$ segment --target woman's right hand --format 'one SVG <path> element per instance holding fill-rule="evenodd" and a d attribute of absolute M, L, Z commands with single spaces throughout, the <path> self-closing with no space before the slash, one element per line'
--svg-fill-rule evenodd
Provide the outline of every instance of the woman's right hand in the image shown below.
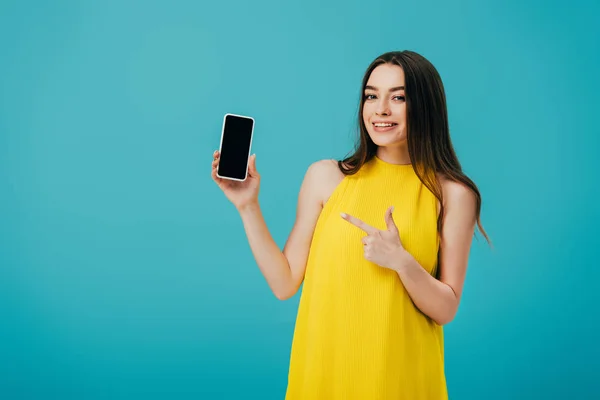
<path fill-rule="evenodd" d="M 245 181 L 238 181 L 220 178 L 217 175 L 217 169 L 220 158 L 219 150 L 213 153 L 212 170 L 211 176 L 213 180 L 224 193 L 225 195 L 239 211 L 248 206 L 258 203 L 258 195 L 260 187 L 260 176 L 256 169 L 256 157 L 254 153 L 249 160 L 248 175 Z"/>

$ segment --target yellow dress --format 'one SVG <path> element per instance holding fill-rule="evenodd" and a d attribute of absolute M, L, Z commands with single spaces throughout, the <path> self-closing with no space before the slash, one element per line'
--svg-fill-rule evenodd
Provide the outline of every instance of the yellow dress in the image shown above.
<path fill-rule="evenodd" d="M 444 369 L 443 328 L 417 309 L 410 298 L 397 273 L 366 260 L 361 239 L 368 234 L 341 218 L 340 212 L 348 213 L 379 229 L 386 229 L 384 215 L 388 206 L 395 206 L 393 214 L 403 245 L 430 274 L 436 274 L 439 239 L 436 229 L 437 201 L 433 194 L 421 183 L 410 165 L 394 165 L 374 157 L 363 166 L 357 174 L 344 177 L 325 204 L 317 222 L 310 250 L 299 306 L 291 351 L 286 400 L 435 400 L 448 398 Z"/>

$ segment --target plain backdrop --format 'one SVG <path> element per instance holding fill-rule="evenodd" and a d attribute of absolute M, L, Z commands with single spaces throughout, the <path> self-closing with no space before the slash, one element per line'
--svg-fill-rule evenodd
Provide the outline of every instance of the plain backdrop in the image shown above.
<path fill-rule="evenodd" d="M 482 220 L 495 246 L 491 250 L 480 235 L 474 240 L 462 303 L 455 320 L 445 327 L 447 380 L 451 399 L 600 399 L 599 295 L 598 176 L 600 81 L 598 77 L 600 8 L 597 2 L 573 1 L 294 1 L 3 1 L 0 11 L 0 399 L 282 399 L 285 392 L 290 349 L 299 295 L 285 302 L 278 301 L 269 290 L 254 261 L 238 214 L 210 178 L 211 153 L 218 148 L 223 115 L 228 112 L 254 116 L 256 123 L 253 147 L 262 179 L 260 201 L 272 237 L 282 249 L 294 221 L 298 191 L 307 166 L 321 158 L 343 158 L 353 147 L 361 78 L 369 62 L 385 51 L 408 49 L 421 53 L 437 67 L 445 84 L 452 138 L 465 172 L 479 185 L 483 198 Z"/>

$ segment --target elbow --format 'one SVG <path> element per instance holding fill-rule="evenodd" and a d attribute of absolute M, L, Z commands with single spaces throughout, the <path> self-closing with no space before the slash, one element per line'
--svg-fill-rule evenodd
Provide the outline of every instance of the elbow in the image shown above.
<path fill-rule="evenodd" d="M 301 282 L 299 283 L 292 279 L 290 279 L 285 281 L 278 285 L 274 285 L 271 287 L 274 295 L 279 300 L 283 301 L 287 300 L 291 298 L 296 294 L 299 289 Z"/>
<path fill-rule="evenodd" d="M 457 310 L 456 308 L 453 308 L 444 313 L 442 313 L 436 318 L 432 318 L 434 322 L 441 326 L 447 325 L 448 324 L 454 320 Z"/>
<path fill-rule="evenodd" d="M 291 298 L 295 295 L 296 291 L 290 288 L 285 288 L 283 289 L 277 290 L 273 290 L 273 293 L 278 300 L 283 301 L 287 300 Z"/>
<path fill-rule="evenodd" d="M 449 317 L 444 316 L 439 318 L 433 319 L 434 322 L 439 325 L 442 326 L 449 324 L 454 318 L 453 316 L 449 316 Z"/>
<path fill-rule="evenodd" d="M 276 298 L 281 301 L 284 301 L 292 297 L 289 293 L 279 292 L 275 291 L 273 292 Z"/>
<path fill-rule="evenodd" d="M 432 320 L 439 325 L 442 326 L 446 325 L 453 321 L 455 317 L 458 310 L 459 304 L 459 300 L 452 289 L 452 299 L 446 300 L 443 305 L 440 306 L 438 314 L 434 319 L 432 316 Z"/>

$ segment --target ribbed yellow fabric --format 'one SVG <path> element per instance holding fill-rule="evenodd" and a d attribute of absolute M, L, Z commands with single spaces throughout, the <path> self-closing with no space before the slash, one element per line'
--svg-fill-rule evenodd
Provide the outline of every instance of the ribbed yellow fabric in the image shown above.
<path fill-rule="evenodd" d="M 436 229 L 437 205 L 435 196 L 420 182 L 410 165 L 390 164 L 374 156 L 354 175 L 344 177 L 325 204 L 317 223 L 311 246 L 300 300 L 291 352 L 286 400 L 401 400 L 430 400 L 447 399 L 445 376 L 442 327 L 420 312 L 412 302 L 397 273 L 366 260 L 361 239 L 367 234 L 339 216 L 341 212 L 348 213 L 379 229 L 386 229 L 384 215 L 388 206 L 395 206 L 393 214 L 403 245 L 430 274 L 436 274 L 439 239 Z"/>

